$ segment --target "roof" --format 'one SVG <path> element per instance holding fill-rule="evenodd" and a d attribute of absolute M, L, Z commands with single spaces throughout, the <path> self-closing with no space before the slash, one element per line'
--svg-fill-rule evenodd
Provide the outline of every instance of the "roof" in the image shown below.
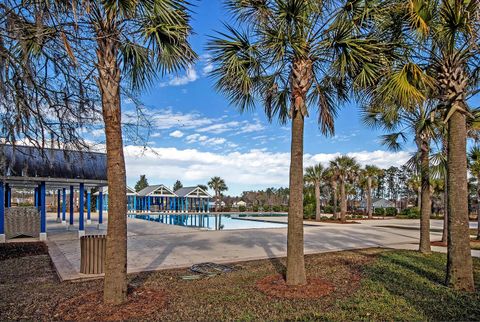
<path fill-rule="evenodd" d="M 139 191 L 138 194 L 140 196 L 171 196 L 175 197 L 177 196 L 173 191 L 162 184 L 158 184 L 160 185 L 151 185 Z"/>
<path fill-rule="evenodd" d="M 137 195 L 137 192 L 133 189 L 131 187 L 127 186 L 126 189 L 127 187 L 127 196 Z M 108 195 L 108 186 L 106 187 L 104 187 L 102 193 L 103 191 L 103 195 Z M 99 192 L 95 192 L 94 195 L 99 195 Z"/>
<path fill-rule="evenodd" d="M 175 191 L 175 194 L 180 197 L 191 197 L 206 198 L 210 198 L 212 197 L 209 193 L 197 186 L 193 186 L 195 187 L 183 187 Z"/>
<path fill-rule="evenodd" d="M 68 180 L 79 181 L 100 181 L 104 183 L 107 181 L 107 159 L 106 154 L 93 152 L 69 150 L 45 148 L 43 149 L 31 146 L 23 146 L 3 144 L 0 147 L 0 159 L 2 166 L 0 166 L 0 176 L 6 179 L 12 179 L 38 181 L 42 180 L 49 181 L 64 181 Z"/>
<path fill-rule="evenodd" d="M 373 206 L 376 207 L 394 207 L 395 205 L 392 201 L 382 198 L 373 198 L 372 203 Z"/>

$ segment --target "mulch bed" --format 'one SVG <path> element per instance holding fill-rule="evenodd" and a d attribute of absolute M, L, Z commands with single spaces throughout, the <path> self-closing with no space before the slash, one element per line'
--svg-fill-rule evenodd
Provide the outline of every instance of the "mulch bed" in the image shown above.
<path fill-rule="evenodd" d="M 61 302 L 55 311 L 54 318 L 64 320 L 85 320 L 96 321 L 105 320 L 110 321 L 144 318 L 149 316 L 153 313 L 166 307 L 167 299 L 165 292 L 146 288 L 129 289 L 128 299 L 126 303 L 119 305 L 109 305 L 103 303 L 103 291 L 92 292 L 80 295 Z"/>
<path fill-rule="evenodd" d="M 446 242 L 438 241 L 432 241 L 431 244 L 431 246 L 435 246 L 446 247 L 447 245 L 447 243 Z"/>
<path fill-rule="evenodd" d="M 45 243 L 41 242 L 19 242 L 17 243 L 6 243 L 0 244 L 0 261 L 16 258 L 31 256 L 43 255 L 48 254 L 48 248 Z"/>
<path fill-rule="evenodd" d="M 274 274 L 266 277 L 258 281 L 256 284 L 257 289 L 270 296 L 279 298 L 298 299 L 308 299 L 317 298 L 329 295 L 335 289 L 332 284 L 320 278 L 314 278 L 308 279 L 307 284 L 302 286 L 292 286 L 286 285 L 284 277 L 280 274 Z"/>

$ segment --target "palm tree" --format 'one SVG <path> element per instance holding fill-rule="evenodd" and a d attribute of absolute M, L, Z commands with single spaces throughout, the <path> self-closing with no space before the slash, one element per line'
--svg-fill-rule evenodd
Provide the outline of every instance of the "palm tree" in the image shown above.
<path fill-rule="evenodd" d="M 439 99 L 438 110 L 444 112 L 444 120 L 448 127 L 448 177 L 447 181 L 448 197 L 448 252 L 446 284 L 456 290 L 474 291 L 473 269 L 468 234 L 468 203 L 466 142 L 467 132 L 467 118 L 471 116 L 468 105 L 469 89 L 477 87 L 479 78 L 478 67 L 480 56 L 480 48 L 478 44 L 478 27 L 480 20 L 480 5 L 479 1 L 461 0 L 456 1 L 446 0 L 429 1 L 425 0 L 394 0 L 382 2 L 384 12 L 377 24 L 379 31 L 385 38 L 388 43 L 394 42 L 398 44 L 391 66 L 386 72 L 385 81 L 378 87 L 378 93 L 395 101 L 403 106 L 414 106 L 428 99 Z"/>
<path fill-rule="evenodd" d="M 320 191 L 321 186 L 321 182 L 324 176 L 325 170 L 321 163 L 306 168 L 304 177 L 305 181 L 314 184 L 315 193 L 316 215 L 316 221 L 320 221 L 321 215 Z"/>
<path fill-rule="evenodd" d="M 333 218 L 337 220 L 338 219 L 337 208 L 338 204 L 337 199 L 338 194 L 337 179 L 338 179 L 336 174 L 335 169 L 330 166 L 326 169 L 326 170 L 324 174 L 324 179 L 328 181 L 330 183 L 333 205 Z"/>
<path fill-rule="evenodd" d="M 407 180 L 407 184 L 408 188 L 417 194 L 417 207 L 420 211 L 421 207 L 421 203 L 422 187 L 420 175 L 414 174 Z"/>
<path fill-rule="evenodd" d="M 468 154 L 468 163 L 470 171 L 470 172 L 477 180 L 477 220 L 478 224 L 477 233 L 477 240 L 480 240 L 480 147 L 476 146 L 475 146 L 470 149 L 470 150 Z"/>
<path fill-rule="evenodd" d="M 303 243 L 303 144 L 304 120 L 308 115 L 308 107 L 317 104 L 319 112 L 319 124 L 323 134 L 333 134 L 337 105 L 348 98 L 347 89 L 350 83 L 354 92 L 373 84 L 379 75 L 383 47 L 370 37 L 369 11 L 364 6 L 364 2 L 347 3 L 342 7 L 335 2 L 312 0 L 279 0 L 275 1 L 227 0 L 227 6 L 241 27 L 226 26 L 227 31 L 219 34 L 211 40 L 208 47 L 215 65 L 212 75 L 217 79 L 216 86 L 219 91 L 225 93 L 232 103 L 244 111 L 254 107 L 256 103 L 261 102 L 270 121 L 277 116 L 281 123 L 291 120 L 291 134 L 290 193 L 289 204 L 286 284 L 291 285 L 302 285 L 306 283 Z"/>
<path fill-rule="evenodd" d="M 372 219 L 373 217 L 373 213 L 372 194 L 372 190 L 374 183 L 379 176 L 383 173 L 383 170 L 373 165 L 366 165 L 364 170 L 362 173 L 364 178 L 366 178 L 367 198 L 368 219 Z"/>
<path fill-rule="evenodd" d="M 197 58 L 187 40 L 191 33 L 188 3 L 182 0 L 122 1 L 107 0 L 103 1 L 77 1 L 69 2 L 54 0 L 56 1 L 40 1 L 36 4 L 45 10 L 45 17 L 55 21 L 57 34 L 66 48 L 73 67 L 88 69 L 91 79 L 95 79 L 100 95 L 106 139 L 107 163 L 109 194 L 109 214 L 106 249 L 104 288 L 104 301 L 113 304 L 120 304 L 126 300 L 127 292 L 127 222 L 126 175 L 123 148 L 122 127 L 121 90 L 137 92 L 152 83 L 159 73 L 181 70 L 189 66 Z"/>
<path fill-rule="evenodd" d="M 217 176 L 214 177 L 213 176 L 209 182 L 208 181 L 208 185 L 215 193 L 215 212 L 218 212 L 221 200 L 221 193 L 228 190 L 228 188 L 224 180 L 224 179 L 221 178 Z"/>
<path fill-rule="evenodd" d="M 366 107 L 363 119 L 366 124 L 375 127 L 379 127 L 386 131 L 391 132 L 383 136 L 382 143 L 386 145 L 389 149 L 396 151 L 400 149 L 405 142 L 407 137 L 407 133 L 412 133 L 417 147 L 417 152 L 409 164 L 420 172 L 421 185 L 419 205 L 421 214 L 420 226 L 420 237 L 419 250 L 423 253 L 431 253 L 430 235 L 431 199 L 430 174 L 430 143 L 437 135 L 442 126 L 435 115 L 436 107 L 431 103 L 419 104 L 415 106 L 407 106 L 405 107 L 394 104 L 389 105 L 387 100 L 383 105 Z"/>
<path fill-rule="evenodd" d="M 346 222 L 347 203 L 346 190 L 346 186 L 347 182 L 352 181 L 356 177 L 360 167 L 355 158 L 346 156 L 340 156 L 329 162 L 330 166 L 335 172 L 337 177 L 340 184 L 340 217 L 342 222 Z"/>

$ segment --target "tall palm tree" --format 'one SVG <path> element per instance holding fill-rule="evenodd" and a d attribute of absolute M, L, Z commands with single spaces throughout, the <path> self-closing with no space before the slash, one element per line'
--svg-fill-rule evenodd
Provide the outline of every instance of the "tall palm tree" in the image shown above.
<path fill-rule="evenodd" d="M 371 219 L 373 218 L 372 191 L 373 185 L 376 180 L 383 172 L 383 170 L 373 165 L 366 165 L 364 170 L 362 173 L 364 178 L 366 178 L 367 198 L 367 206 L 368 218 Z"/>
<path fill-rule="evenodd" d="M 215 212 L 218 212 L 219 210 L 221 199 L 221 193 L 228 190 L 228 188 L 224 180 L 224 179 L 221 178 L 217 176 L 214 177 L 213 176 L 209 182 L 208 181 L 208 185 L 213 191 L 214 189 L 215 197 Z"/>
<path fill-rule="evenodd" d="M 91 79 L 95 80 L 99 91 L 106 138 L 107 165 L 109 192 L 109 214 L 106 249 L 104 288 L 104 302 L 115 304 L 125 302 L 127 294 L 127 233 L 126 214 L 127 210 L 125 161 L 123 152 L 121 90 L 137 92 L 149 85 L 161 73 L 180 70 L 189 66 L 196 57 L 188 42 L 188 38 L 191 33 L 188 3 L 182 0 L 120 1 L 111 0 L 99 1 L 73 1 L 43 0 L 34 4 L 43 10 L 43 18 L 54 25 L 55 37 L 59 37 L 64 45 L 75 71 L 79 73 L 89 73 Z"/>
<path fill-rule="evenodd" d="M 315 191 L 316 217 L 316 221 L 320 221 L 321 217 L 321 210 L 320 195 L 321 183 L 324 177 L 325 168 L 319 162 L 318 164 L 306 168 L 304 177 L 305 181 L 313 184 Z"/>
<path fill-rule="evenodd" d="M 414 106 L 404 106 L 393 104 L 389 105 L 387 101 L 384 105 L 366 107 L 363 119 L 365 123 L 373 127 L 379 127 L 386 131 L 391 132 L 383 136 L 382 143 L 392 150 L 399 150 L 405 142 L 407 137 L 407 133 L 413 134 L 417 148 L 417 152 L 409 164 L 413 167 L 417 169 L 420 174 L 421 186 L 421 193 L 419 203 L 421 215 L 420 226 L 420 237 L 419 250 L 423 253 L 431 253 L 430 235 L 431 199 L 430 174 L 430 146 L 431 142 L 438 134 L 439 130 L 442 126 L 440 120 L 435 115 L 436 107 L 432 103 L 418 104 Z"/>
<path fill-rule="evenodd" d="M 389 97 L 403 106 L 413 106 L 427 99 L 439 99 L 439 111 L 444 112 L 444 120 L 448 125 L 448 177 L 447 181 L 448 197 L 448 247 L 446 284 L 455 289 L 474 291 L 473 271 L 468 232 L 468 202 L 466 140 L 467 132 L 467 118 L 471 116 L 468 105 L 469 89 L 477 88 L 479 79 L 478 67 L 480 58 L 480 48 L 478 44 L 480 16 L 480 5 L 479 1 L 463 0 L 454 1 L 450 0 L 393 0 L 382 2 L 383 14 L 377 25 L 380 32 L 389 43 L 393 41 L 398 43 L 396 59 L 392 60 L 391 68 L 387 69 L 385 81 L 379 86 L 378 93 L 385 97 Z"/>
<path fill-rule="evenodd" d="M 470 149 L 470 150 L 468 154 L 468 163 L 470 171 L 470 172 L 477 180 L 477 220 L 478 224 L 477 233 L 477 240 L 480 240 L 480 148 L 479 146 L 475 146 Z"/>
<path fill-rule="evenodd" d="M 269 119 L 276 117 L 283 123 L 291 119 L 291 134 L 290 193 L 289 204 L 286 284 L 291 285 L 302 285 L 306 283 L 303 243 L 303 144 L 304 120 L 308 115 L 309 106 L 318 105 L 319 123 L 323 134 L 333 134 L 337 103 L 346 101 L 348 84 L 355 92 L 374 83 L 380 72 L 382 47 L 371 37 L 369 20 L 371 11 L 366 10 L 364 1 L 341 4 L 337 2 L 312 0 L 284 0 L 268 1 L 246 0 L 228 0 L 227 5 L 240 26 L 226 26 L 227 31 L 220 33 L 211 40 L 208 47 L 215 65 L 212 75 L 217 79 L 216 87 L 244 112 L 259 102 L 263 105 Z"/>
<path fill-rule="evenodd" d="M 336 174 L 337 177 L 340 184 L 340 217 L 342 222 L 346 221 L 347 204 L 346 187 L 347 183 L 357 177 L 357 173 L 360 169 L 360 166 L 357 162 L 355 158 L 346 156 L 338 156 L 334 160 L 330 161 L 330 165 Z"/>

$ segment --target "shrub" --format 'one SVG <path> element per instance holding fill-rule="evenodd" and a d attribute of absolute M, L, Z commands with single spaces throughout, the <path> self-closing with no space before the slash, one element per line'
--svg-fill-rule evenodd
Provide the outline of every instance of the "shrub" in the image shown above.
<path fill-rule="evenodd" d="M 385 215 L 388 216 L 396 216 L 397 214 L 397 209 L 394 207 L 389 207 L 385 208 Z"/>
<path fill-rule="evenodd" d="M 334 210 L 333 206 L 328 205 L 323 207 L 323 212 L 329 214 L 333 214 L 333 208 Z M 338 208 L 337 206 L 337 212 L 341 211 L 340 210 L 339 206 Z"/>
<path fill-rule="evenodd" d="M 280 212 L 281 211 L 281 207 L 277 205 L 276 205 L 272 207 L 274 213 L 275 212 Z"/>
<path fill-rule="evenodd" d="M 254 212 L 258 212 L 259 210 L 259 206 L 258 205 L 254 205 L 253 204 L 252 209 Z"/>
<path fill-rule="evenodd" d="M 420 212 L 418 208 L 416 207 L 410 207 L 412 208 L 407 208 L 402 211 L 399 217 L 398 215 L 397 217 L 401 218 L 414 219 L 419 219 L 420 217 Z"/>
<path fill-rule="evenodd" d="M 239 206 L 239 211 L 241 212 L 245 212 L 246 211 L 246 207 L 244 206 Z"/>
<path fill-rule="evenodd" d="M 374 210 L 374 214 L 377 216 L 384 216 L 385 214 L 385 208 L 375 208 Z"/>
<path fill-rule="evenodd" d="M 311 204 L 306 204 L 304 207 L 304 218 L 307 219 L 311 219 L 315 217 L 315 205 Z"/>

